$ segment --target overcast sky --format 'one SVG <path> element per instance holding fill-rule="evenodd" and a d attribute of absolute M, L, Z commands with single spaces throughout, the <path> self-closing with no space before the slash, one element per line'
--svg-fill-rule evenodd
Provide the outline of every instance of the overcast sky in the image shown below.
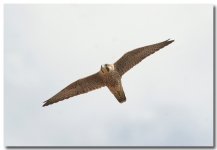
<path fill-rule="evenodd" d="M 5 5 L 4 14 L 4 86 L 5 146 L 211 146 L 213 142 L 213 5 L 207 5 L 23 5 Z M 41 103 L 51 97 L 73 81 L 99 71 L 101 64 L 113 63 L 129 50 L 139 47 L 163 41 L 169 38 L 175 39 L 175 42 L 147 58 L 123 76 L 122 81 L 127 100 L 124 104 L 120 104 L 106 87 L 83 95 L 77 96 L 50 106 L 43 108 Z"/>

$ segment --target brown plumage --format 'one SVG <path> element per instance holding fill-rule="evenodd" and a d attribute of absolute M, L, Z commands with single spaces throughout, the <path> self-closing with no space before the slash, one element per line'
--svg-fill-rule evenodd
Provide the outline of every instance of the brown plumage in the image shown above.
<path fill-rule="evenodd" d="M 72 83 L 55 95 L 48 100 L 47 100 L 43 106 L 45 106 L 61 101 L 65 99 L 67 99 L 74 96 L 85 93 L 89 91 L 91 91 L 102 87 L 105 86 L 105 85 L 99 74 L 100 73 L 97 73 L 82 79 L 80 79 Z"/>
<path fill-rule="evenodd" d="M 103 67 L 102 65 L 100 71 L 92 75 L 82 79 L 80 79 L 69 85 L 58 93 L 46 101 L 45 101 L 43 106 L 45 106 L 61 101 L 80 94 L 86 93 L 93 90 L 106 86 L 108 87 L 111 92 L 116 98 L 120 103 L 125 102 L 126 100 L 125 94 L 121 83 L 121 77 L 129 70 L 144 59 L 145 58 L 150 55 L 173 42 L 175 40 L 168 40 L 155 44 L 138 48 L 134 50 L 128 52 L 121 57 L 118 61 L 113 64 L 105 64 Z"/>

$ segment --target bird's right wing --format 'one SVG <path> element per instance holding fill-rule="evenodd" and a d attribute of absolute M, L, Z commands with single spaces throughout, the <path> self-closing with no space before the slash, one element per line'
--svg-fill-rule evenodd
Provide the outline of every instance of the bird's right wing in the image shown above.
<path fill-rule="evenodd" d="M 121 76 L 126 72 L 129 70 L 144 59 L 145 58 L 150 55 L 162 48 L 168 45 L 174 41 L 175 40 L 168 40 L 155 44 L 143 47 L 138 48 L 128 52 L 121 57 L 114 65 L 116 70 L 118 71 Z"/>
<path fill-rule="evenodd" d="M 94 74 L 89 76 L 85 78 L 81 79 L 78 80 L 73 83 L 72 83 L 55 95 L 46 101 L 44 102 L 43 106 L 47 106 L 54 103 L 61 101 L 80 94 L 86 93 L 88 92 L 102 87 L 105 86 L 105 85 L 98 72 Z"/>

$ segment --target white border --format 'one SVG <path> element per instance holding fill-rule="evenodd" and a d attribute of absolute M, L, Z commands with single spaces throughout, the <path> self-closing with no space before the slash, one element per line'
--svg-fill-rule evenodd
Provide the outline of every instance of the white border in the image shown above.
<path fill-rule="evenodd" d="M 3 0 L 4 5 L 5 4 L 16 3 L 24 4 L 22 3 L 28 3 L 33 4 L 40 3 L 44 4 L 45 3 L 59 4 L 68 3 L 77 3 L 81 4 L 83 3 L 94 4 L 98 3 L 102 4 L 105 3 L 105 4 L 109 3 L 113 3 L 118 4 L 116 3 L 129 4 L 135 3 L 156 4 L 184 4 L 182 3 L 189 4 L 189 3 L 196 4 L 194 3 L 198 4 L 198 3 L 202 4 L 206 3 L 207 4 L 212 4 L 216 3 L 216 0 Z"/>
<path fill-rule="evenodd" d="M 117 4 L 132 4 L 136 3 L 147 4 L 212 4 L 216 6 L 217 6 L 217 1 L 215 0 L 2 0 L 4 1 L 0 1 L 0 11 L 0 34 L 3 36 L 0 36 L 0 46 L 2 51 L 0 53 L 0 64 L 1 62 L 0 69 L 1 70 L 0 75 L 1 79 L 0 94 L 1 99 L 0 104 L 0 134 L 1 132 L 0 139 L 0 150 L 2 149 L 6 149 L 3 144 L 4 143 L 3 138 L 4 138 L 3 122 L 3 99 L 4 101 L 3 94 L 3 86 L 4 81 L 3 77 L 3 56 L 4 58 L 3 51 L 3 46 L 4 32 L 3 28 L 4 26 L 3 17 L 4 13 L 3 6 L 5 4 L 26 4 L 24 3 L 33 4 L 63 4 L 67 3 L 74 4 L 86 4 L 84 3 L 91 4 L 99 4 L 97 3 L 104 4 L 110 4 L 108 3 Z M 215 18 L 216 20 L 216 15 Z"/>

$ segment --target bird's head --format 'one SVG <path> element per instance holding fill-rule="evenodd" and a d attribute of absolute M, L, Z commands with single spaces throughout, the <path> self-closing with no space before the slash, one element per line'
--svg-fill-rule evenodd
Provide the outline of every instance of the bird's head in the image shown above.
<path fill-rule="evenodd" d="M 114 70 L 114 65 L 112 64 L 103 64 L 105 65 L 101 65 L 101 70 L 99 70 L 103 73 L 109 73 L 109 72 Z"/>

